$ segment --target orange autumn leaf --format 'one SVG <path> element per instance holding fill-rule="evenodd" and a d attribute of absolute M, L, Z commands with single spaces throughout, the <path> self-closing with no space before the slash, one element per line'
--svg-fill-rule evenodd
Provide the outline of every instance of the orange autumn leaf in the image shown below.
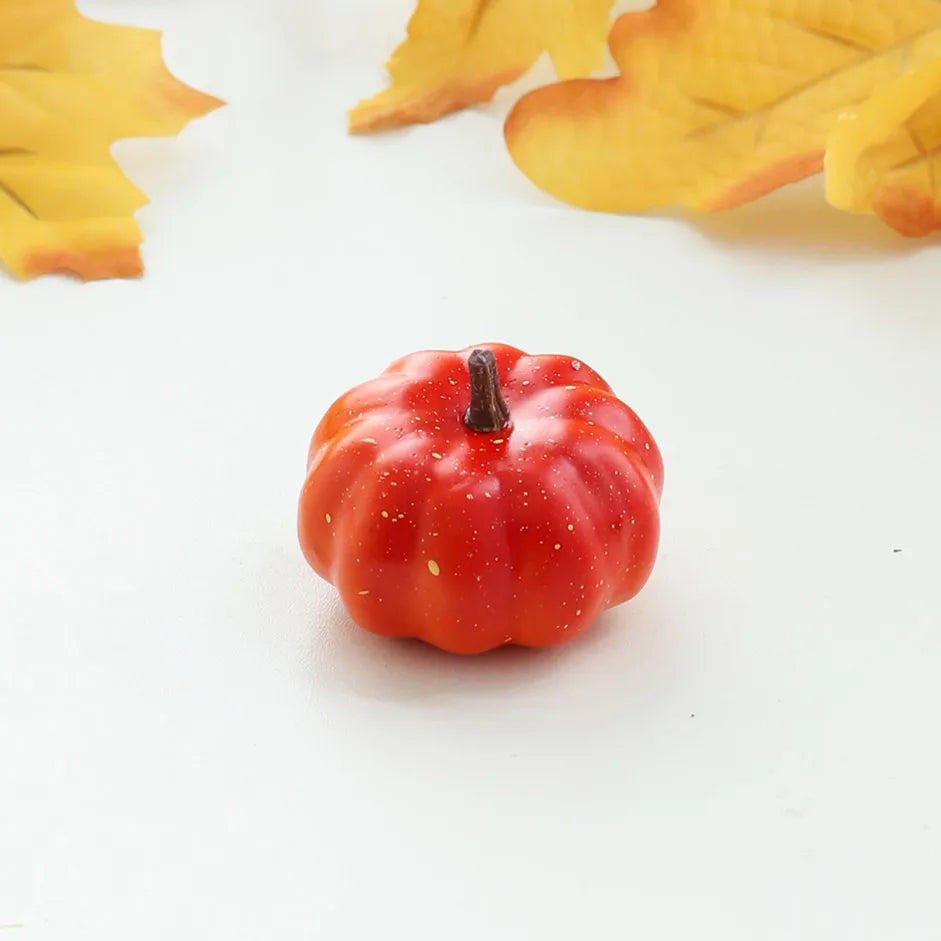
<path fill-rule="evenodd" d="M 547 51 L 561 78 L 588 75 L 603 64 L 605 39 L 614 0 L 420 0 L 408 26 L 407 38 L 394 52 L 386 65 L 392 81 L 389 88 L 350 110 L 349 129 L 355 133 L 428 122 L 478 102 L 488 101 L 499 87 L 513 81 L 529 69 L 541 54 Z"/>
<path fill-rule="evenodd" d="M 924 236 L 941 226 L 941 60 L 935 60 L 892 81 L 854 111 L 840 118 L 829 137 L 825 163 L 828 201 L 835 207 L 854 212 L 873 212 L 905 236 Z"/>
<path fill-rule="evenodd" d="M 537 185 L 564 201 L 600 211 L 640 211 L 672 204 L 703 210 L 727 209 L 821 170 L 829 132 L 842 112 L 864 100 L 904 70 L 941 56 L 941 2 L 937 0 L 660 0 L 652 10 L 622 15 L 611 30 L 610 45 L 621 74 L 614 79 L 565 82 L 536 90 L 519 100 L 506 122 L 505 135 L 513 160 Z"/>
<path fill-rule="evenodd" d="M 25 278 L 65 270 L 85 279 L 138 276 L 143 272 L 139 248 L 142 237 L 132 214 L 148 200 L 123 174 L 109 151 L 117 138 L 175 135 L 193 118 L 217 108 L 222 102 L 185 86 L 169 73 L 162 59 L 159 32 L 96 22 L 81 16 L 72 0 L 0 0 L 0 258 L 17 277 Z"/>

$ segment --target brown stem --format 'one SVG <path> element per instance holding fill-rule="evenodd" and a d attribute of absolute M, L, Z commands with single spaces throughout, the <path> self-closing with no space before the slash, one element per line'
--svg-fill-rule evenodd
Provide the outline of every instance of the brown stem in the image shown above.
<path fill-rule="evenodd" d="M 470 404 L 465 417 L 465 423 L 471 430 L 481 433 L 489 433 L 501 430 L 509 423 L 509 411 L 501 393 L 494 354 L 490 350 L 476 349 L 469 355 L 468 364 L 471 397 Z"/>

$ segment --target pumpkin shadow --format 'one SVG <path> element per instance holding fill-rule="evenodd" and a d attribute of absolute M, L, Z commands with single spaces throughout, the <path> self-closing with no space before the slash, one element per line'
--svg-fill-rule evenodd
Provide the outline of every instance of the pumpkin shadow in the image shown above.
<path fill-rule="evenodd" d="M 343 608 L 335 589 L 318 579 L 287 547 L 252 552 L 233 574 L 236 586 L 248 570 L 261 574 L 254 580 L 250 603 L 257 609 L 255 642 L 280 672 L 288 672 L 320 708 L 347 711 L 358 702 L 377 730 L 387 727 L 374 707 L 392 705 L 403 710 L 427 712 L 433 723 L 450 716 L 455 722 L 495 723 L 503 709 L 521 716 L 537 713 L 546 721 L 570 730 L 617 728 L 627 715 L 640 722 L 669 697 L 675 675 L 685 656 L 675 616 L 675 592 L 664 588 L 656 576 L 639 598 L 605 612 L 585 633 L 567 644 L 543 650 L 507 647 L 469 658 L 448 654 L 419 641 L 390 639 L 374 635 L 357 626 Z M 247 598 L 236 591 L 232 600 L 244 610 Z M 259 577 L 265 588 L 258 596 Z"/>
<path fill-rule="evenodd" d="M 386 638 L 369 633 L 356 625 L 335 599 L 328 612 L 321 612 L 312 631 L 307 665 L 315 686 L 342 690 L 366 699 L 397 702 L 402 704 L 490 697 L 531 685 L 541 685 L 557 673 L 578 668 L 578 661 L 606 657 L 605 648 L 616 636 L 630 630 L 624 623 L 623 609 L 608 611 L 585 633 L 570 643 L 555 648 L 531 649 L 509 646 L 475 656 L 460 656 L 446 653 L 420 641 Z"/>

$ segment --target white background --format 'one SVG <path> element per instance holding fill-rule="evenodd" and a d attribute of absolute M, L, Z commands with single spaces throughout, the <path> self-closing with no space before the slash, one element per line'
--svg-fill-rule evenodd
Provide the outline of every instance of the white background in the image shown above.
<path fill-rule="evenodd" d="M 345 107 L 382 85 L 381 61 L 403 32 L 407 0 L 138 0 L 96 0 L 88 13 L 166 29 L 166 58 L 179 75 L 231 102 L 172 141 L 125 142 L 116 152 L 154 202 L 141 213 L 148 275 L 140 283 L 0 282 L 0 925 L 0 941 L 219 939 L 645 939 L 922 941 L 940 936 L 941 478 L 941 318 L 938 243 L 906 243 L 878 224 L 827 210 L 817 180 L 721 218 L 609 217 L 575 212 L 539 194 L 510 163 L 500 121 L 520 88 L 550 76 L 546 68 L 483 108 L 422 129 L 361 140 L 345 136 Z M 295 540 L 295 506 L 310 432 L 332 398 L 406 351 L 492 340 L 579 357 L 598 369 L 649 424 L 666 458 L 662 553 L 647 589 L 566 650 L 455 659 L 415 644 L 394 644 L 356 630 L 303 561 Z"/>

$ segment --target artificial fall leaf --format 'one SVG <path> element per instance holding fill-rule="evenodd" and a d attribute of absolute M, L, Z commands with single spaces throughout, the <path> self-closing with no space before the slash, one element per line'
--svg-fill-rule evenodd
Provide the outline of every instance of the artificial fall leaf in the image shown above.
<path fill-rule="evenodd" d="M 828 201 L 837 208 L 857 212 L 873 212 L 902 234 L 909 236 L 924 236 L 941 226 L 941 60 L 935 60 L 890 82 L 856 110 L 840 118 L 830 135 L 825 161 Z"/>
<path fill-rule="evenodd" d="M 0 257 L 15 275 L 25 278 L 56 271 L 69 271 L 84 279 L 137 276 L 143 272 L 139 249 L 142 238 L 132 214 L 148 200 L 123 174 L 111 156 L 109 147 L 120 137 L 176 135 L 190 119 L 217 108 L 222 102 L 185 86 L 169 73 L 161 57 L 159 32 L 86 20 L 69 0 L 0 0 Z"/>
<path fill-rule="evenodd" d="M 622 75 L 612 79 L 561 83 L 538 89 L 521 99 L 508 117 L 504 134 L 514 161 L 536 184 L 557 197 L 579 206 L 608 211 L 638 211 L 673 204 L 707 211 L 735 206 L 821 170 L 827 137 L 839 114 L 864 100 L 903 71 L 941 55 L 941 2 L 937 0 L 660 0 L 652 10 L 622 15 L 611 30 L 610 45 Z"/>
<path fill-rule="evenodd" d="M 488 101 L 499 87 L 513 81 L 529 69 L 543 51 L 547 51 L 561 78 L 588 75 L 603 64 L 605 42 L 613 0 L 420 0 L 408 26 L 407 38 L 395 51 L 386 65 L 391 77 L 391 87 L 372 98 L 359 103 L 349 114 L 349 128 L 354 133 L 428 122 L 478 102 Z"/>

